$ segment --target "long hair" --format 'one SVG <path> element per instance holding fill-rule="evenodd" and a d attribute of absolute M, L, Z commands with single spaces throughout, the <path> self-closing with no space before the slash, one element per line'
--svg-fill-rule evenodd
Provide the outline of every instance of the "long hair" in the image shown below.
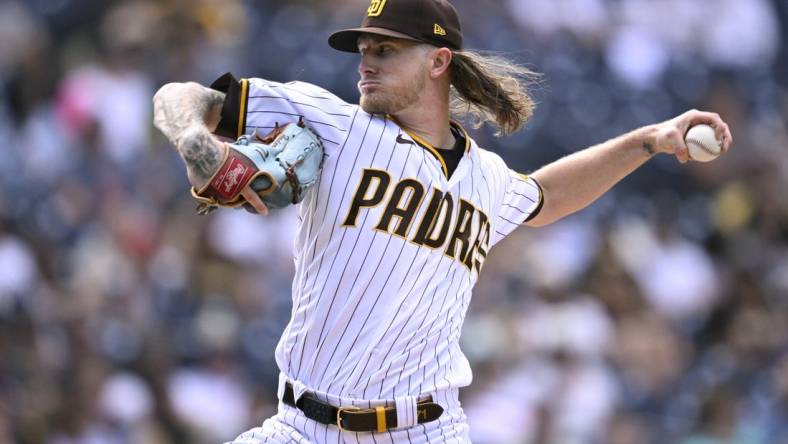
<path fill-rule="evenodd" d="M 450 66 L 451 87 L 450 110 L 452 117 L 466 120 L 475 128 L 481 127 L 484 123 L 490 123 L 496 130 L 496 136 L 508 135 L 520 129 L 531 117 L 535 107 L 535 103 L 527 88 L 538 80 L 539 74 L 499 56 L 487 55 L 474 51 L 454 51 Z"/>

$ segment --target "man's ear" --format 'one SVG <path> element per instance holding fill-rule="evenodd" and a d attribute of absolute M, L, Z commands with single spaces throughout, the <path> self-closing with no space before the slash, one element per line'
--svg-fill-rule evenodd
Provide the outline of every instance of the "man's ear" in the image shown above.
<path fill-rule="evenodd" d="M 432 61 L 432 65 L 430 71 L 430 77 L 434 79 L 438 78 L 448 71 L 452 57 L 451 49 L 444 47 L 433 50 L 431 57 Z"/>

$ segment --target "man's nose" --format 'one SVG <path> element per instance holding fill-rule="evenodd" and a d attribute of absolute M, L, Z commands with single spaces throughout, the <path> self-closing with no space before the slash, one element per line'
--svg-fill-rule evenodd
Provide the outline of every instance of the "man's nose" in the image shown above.
<path fill-rule="evenodd" d="M 358 66 L 358 70 L 361 75 L 367 74 L 371 74 L 375 72 L 375 68 L 368 55 L 362 55 Z"/>

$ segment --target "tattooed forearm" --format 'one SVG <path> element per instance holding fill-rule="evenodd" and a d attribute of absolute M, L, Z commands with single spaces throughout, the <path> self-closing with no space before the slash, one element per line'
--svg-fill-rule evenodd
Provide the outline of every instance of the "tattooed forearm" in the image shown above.
<path fill-rule="evenodd" d="M 154 110 L 154 124 L 176 148 L 186 164 L 189 178 L 192 184 L 199 187 L 209 180 L 214 171 L 218 169 L 223 158 L 223 149 L 221 144 L 211 133 L 218 122 L 218 117 L 225 95 L 194 83 L 170 83 L 161 88 L 153 98 Z"/>
<path fill-rule="evenodd" d="M 216 114 L 221 108 L 224 98 L 224 94 L 210 89 L 196 83 L 171 83 L 163 86 L 156 94 L 153 99 L 154 109 L 154 125 L 177 147 L 183 135 L 192 125 L 205 126 L 212 114 Z M 214 126 L 218 122 L 212 122 Z"/>
<path fill-rule="evenodd" d="M 215 171 L 219 168 L 223 158 L 223 151 L 220 143 L 204 128 L 195 127 L 189 129 L 184 133 L 178 146 L 178 150 L 187 166 L 190 178 L 194 182 L 202 183 L 207 182 Z"/>

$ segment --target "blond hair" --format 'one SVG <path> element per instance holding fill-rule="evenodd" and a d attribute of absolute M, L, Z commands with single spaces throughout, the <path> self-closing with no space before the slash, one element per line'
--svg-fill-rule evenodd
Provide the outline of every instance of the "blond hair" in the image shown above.
<path fill-rule="evenodd" d="M 499 56 L 487 55 L 475 51 L 463 50 L 453 52 L 450 68 L 451 85 L 450 110 L 452 117 L 468 121 L 475 128 L 481 127 L 484 123 L 488 123 L 496 129 L 496 136 L 512 134 L 521 128 L 531 117 L 535 107 L 535 103 L 527 88 L 538 80 L 539 74 Z"/>

